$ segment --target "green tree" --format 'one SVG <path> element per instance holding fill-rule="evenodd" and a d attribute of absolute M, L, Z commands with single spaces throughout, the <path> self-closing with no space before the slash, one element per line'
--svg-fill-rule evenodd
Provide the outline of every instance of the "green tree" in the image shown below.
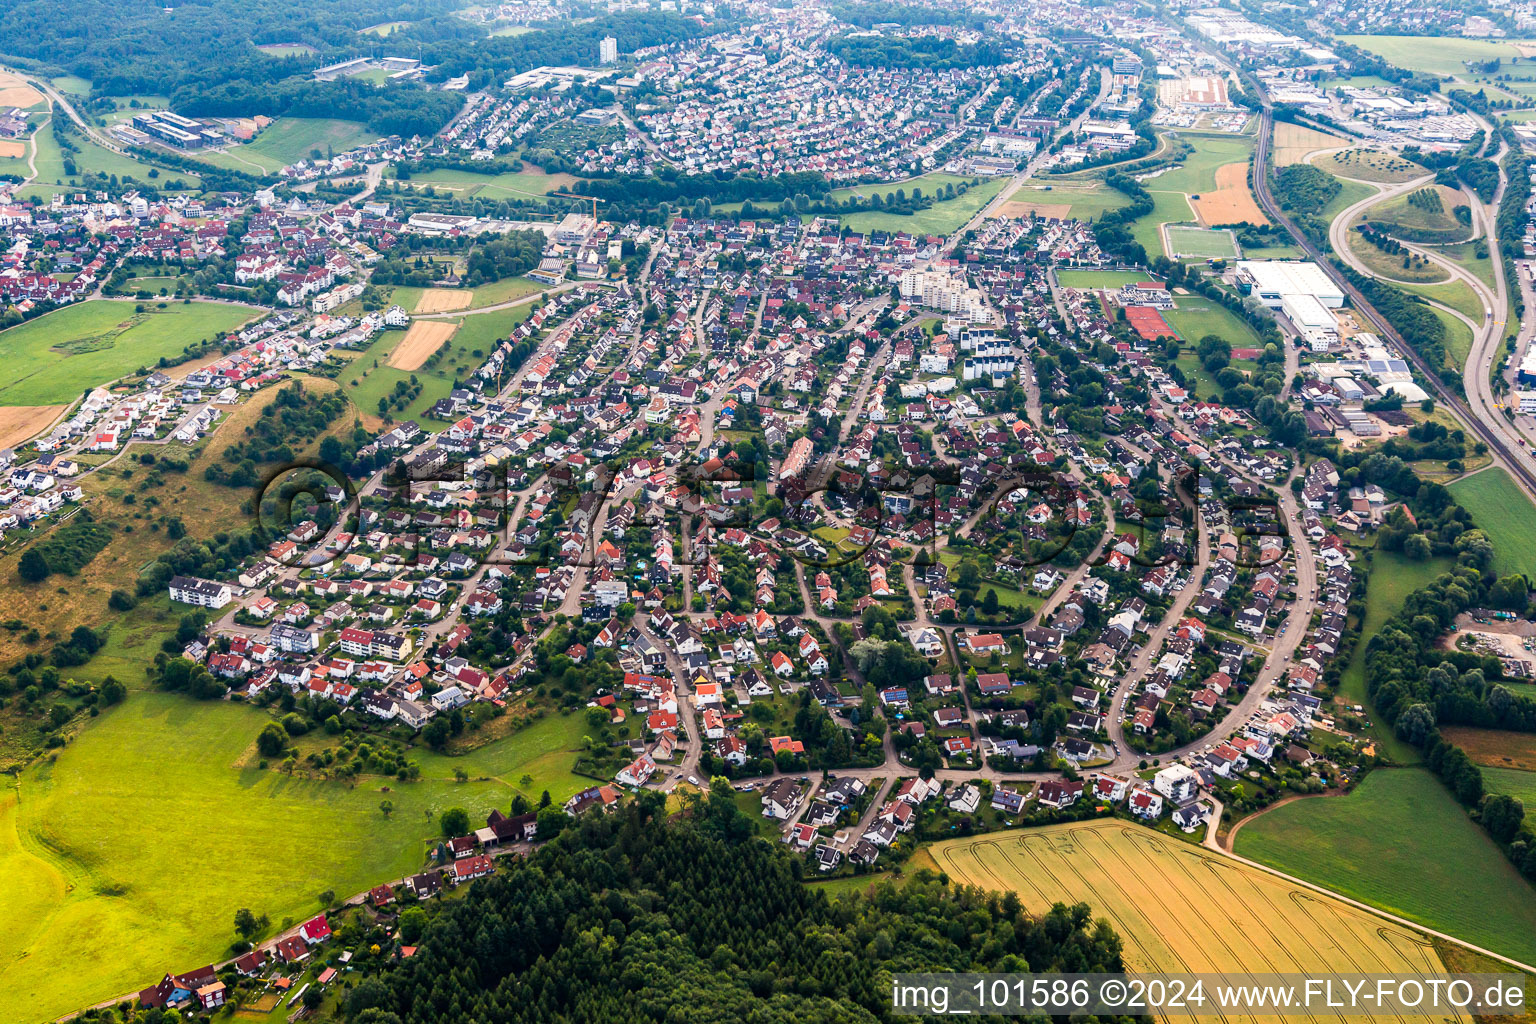
<path fill-rule="evenodd" d="M 282 727 L 275 723 L 268 723 L 260 732 L 257 739 L 258 750 L 265 757 L 280 757 L 286 748 L 288 740 L 288 735 Z"/>
<path fill-rule="evenodd" d="M 36 545 L 25 550 L 18 561 L 17 570 L 18 574 L 24 581 L 38 583 L 47 578 L 51 570 L 45 557 Z"/>
<path fill-rule="evenodd" d="M 442 813 L 439 819 L 441 829 L 444 835 L 451 838 L 466 834 L 469 829 L 469 818 L 468 813 L 463 807 L 454 807 L 446 810 Z"/>

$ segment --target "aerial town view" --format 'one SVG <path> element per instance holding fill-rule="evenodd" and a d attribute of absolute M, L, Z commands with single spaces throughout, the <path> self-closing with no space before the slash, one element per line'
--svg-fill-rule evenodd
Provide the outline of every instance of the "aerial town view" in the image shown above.
<path fill-rule="evenodd" d="M 1077 1021 L 1313 1019 L 1516 1024 L 1536 991 L 1536 632 L 1536 1 L 806 0 L 164 0 L 0 0 L 0 1024 L 826 1022 L 1002 1012 Z M 1308 1001 L 1315 980 L 1488 979 L 1473 1002 Z M 1285 977 L 1298 986 L 1251 1004 L 1222 987 Z"/>

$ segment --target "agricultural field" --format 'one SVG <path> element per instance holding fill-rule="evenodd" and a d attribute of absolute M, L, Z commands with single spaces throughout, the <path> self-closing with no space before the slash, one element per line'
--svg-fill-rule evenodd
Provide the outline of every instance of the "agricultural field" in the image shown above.
<path fill-rule="evenodd" d="M 1129 203 L 1128 197 L 1097 180 L 1046 182 L 1031 180 L 1023 183 L 1001 207 L 999 212 L 1004 216 L 1021 217 L 1033 212 L 1048 218 L 1070 217 L 1085 221 L 1097 218 L 1107 211 L 1121 208 Z"/>
<path fill-rule="evenodd" d="M 549 288 L 549 285 L 524 277 L 512 277 L 493 282 L 474 288 L 470 308 L 475 308 L 523 299 Z"/>
<path fill-rule="evenodd" d="M 546 787 L 557 802 L 591 782 L 569 772 L 581 745 L 583 718 L 551 716 L 461 758 L 412 751 L 423 777 L 415 784 L 364 776 L 355 786 L 244 766 L 267 713 L 229 703 L 196 704 L 178 695 L 139 691 L 89 725 L 55 760 L 26 770 L 0 800 L 0 856 L 15 902 L 8 902 L 7 928 L 0 940 L 0 1019 L 44 1019 L 140 987 L 168 965 L 205 962 L 222 956 L 233 939 L 233 912 L 245 906 L 278 922 L 318 911 L 317 893 L 332 889 L 341 897 L 419 869 L 429 843 L 439 837 L 435 816 L 458 805 L 477 818 L 493 807 L 506 808 L 517 791 L 536 799 Z M 217 828 L 206 815 L 185 813 L 188 806 L 216 810 Z M 453 782 L 454 766 L 470 772 L 471 782 Z M 535 778 L 526 791 L 518 789 L 523 774 Z M 383 798 L 394 804 L 389 816 L 379 809 Z"/>
<path fill-rule="evenodd" d="M 1488 40 L 1441 36 L 1343 35 L 1338 38 L 1375 54 L 1400 68 L 1440 75 L 1463 75 L 1468 71 L 1467 62 L 1483 62 L 1497 58 L 1506 59 L 1522 56 L 1522 48 L 1529 52 L 1529 47 L 1505 40 Z"/>
<path fill-rule="evenodd" d="M 1269 224 L 1269 220 L 1260 208 L 1248 184 L 1249 165 L 1245 163 L 1230 163 L 1218 168 L 1215 175 L 1216 187 L 1192 197 L 1191 202 L 1204 224 L 1212 225 L 1246 223 L 1260 226 Z"/>
<path fill-rule="evenodd" d="M 1494 767 L 1485 767 L 1482 773 L 1488 791 L 1497 794 L 1505 794 L 1516 797 L 1527 807 L 1536 807 L 1536 773 L 1524 770 Z"/>
<path fill-rule="evenodd" d="M 1000 191 L 1006 182 L 1003 177 L 986 180 L 953 199 L 939 202 L 924 210 L 905 216 L 886 212 L 868 211 L 845 215 L 840 218 L 841 225 L 857 232 L 876 230 L 901 231 L 910 233 L 947 235 L 965 224 Z"/>
<path fill-rule="evenodd" d="M 59 91 L 67 95 L 83 97 L 88 96 L 92 88 L 91 80 L 73 75 L 62 75 L 50 79 L 50 84 Z"/>
<path fill-rule="evenodd" d="M 1223 258 L 1233 259 L 1238 256 L 1237 247 L 1231 232 L 1224 229 L 1218 230 L 1180 225 L 1168 225 L 1165 230 L 1169 258 L 1194 258 L 1198 259 Z"/>
<path fill-rule="evenodd" d="M 1249 137 L 1215 136 L 1180 136 L 1194 148 L 1174 168 L 1148 179 L 1144 184 L 1148 189 L 1181 192 L 1192 195 L 1216 191 L 1224 185 L 1217 179 L 1223 168 L 1235 164 L 1246 167 L 1254 147 L 1254 140 Z M 1246 182 L 1245 169 L 1241 181 Z M 1233 184 L 1228 180 L 1226 188 Z"/>
<path fill-rule="evenodd" d="M 489 201 L 499 201 L 505 199 L 538 199 L 553 191 L 569 191 L 578 180 L 570 174 L 545 174 L 535 169 L 529 169 L 516 173 L 486 174 L 452 168 L 441 168 L 432 171 L 415 174 L 405 184 L 409 186 L 432 185 L 436 190 L 450 192 L 460 198 L 479 198 Z"/>
<path fill-rule="evenodd" d="M 1288 122 L 1276 121 L 1273 128 L 1273 157 L 1277 168 L 1304 162 L 1308 154 L 1321 150 L 1333 148 L 1346 144 L 1349 140 L 1342 136 L 1319 131 L 1305 126 Z"/>
<path fill-rule="evenodd" d="M 359 123 L 332 119 L 283 117 L 278 119 L 262 131 L 252 142 L 232 147 L 224 151 L 201 154 L 196 158 L 227 169 L 262 174 L 275 174 L 285 166 L 310 157 L 316 151 L 325 156 L 330 151 L 340 153 L 378 138 Z"/>
<path fill-rule="evenodd" d="M 414 322 L 391 354 L 387 365 L 395 369 L 415 371 L 455 333 L 457 325 L 451 322 L 422 320 Z"/>
<path fill-rule="evenodd" d="M 1302 800 L 1284 804 L 1248 820 L 1234 835 L 1236 853 L 1501 954 L 1527 962 L 1536 961 L 1536 893 L 1520 876 L 1489 837 L 1469 819 L 1466 812 L 1427 770 L 1403 768 L 1373 770 L 1349 796 Z"/>
<path fill-rule="evenodd" d="M 1502 467 L 1493 466 L 1483 471 L 1456 481 L 1449 488 L 1457 501 L 1471 513 L 1478 526 L 1488 535 L 1495 548 L 1494 570 L 1501 575 L 1532 571 L 1530 552 L 1536 551 L 1536 517 L 1532 517 L 1530 502 Z"/>
<path fill-rule="evenodd" d="M 1316 158 L 1311 162 L 1320 169 L 1341 177 L 1378 183 L 1401 183 L 1429 174 L 1426 168 L 1390 153 L 1360 149 L 1349 149 Z"/>
<path fill-rule="evenodd" d="M 443 354 L 434 365 L 404 371 L 390 365 L 392 355 L 407 335 L 398 331 L 384 331 L 370 345 L 359 352 L 337 377 L 366 423 L 377 427 L 380 421 L 378 402 L 394 393 L 397 383 L 408 384 L 413 377 L 421 384 L 421 393 L 404 408 L 390 411 L 395 420 L 421 419 L 436 401 L 448 395 L 454 384 L 481 364 L 492 346 L 533 311 L 534 302 L 512 308 L 437 321 L 457 328 L 450 341 L 442 346 Z"/>
<path fill-rule="evenodd" d="M 1447 725 L 1440 730 L 1447 741 L 1462 747 L 1473 761 L 1488 768 L 1496 768 L 1536 779 L 1536 734 L 1511 731 Z M 1524 784 L 1527 780 L 1505 778 L 1505 784 L 1511 787 L 1517 782 Z M 1527 801 L 1527 805 L 1536 809 L 1536 801 Z M 1496 791 L 1514 792 L 1512 787 Z"/>
<path fill-rule="evenodd" d="M 1096 917 L 1107 919 L 1124 941 L 1126 966 L 1133 972 L 1224 973 L 1325 970 L 1439 972 L 1440 959 L 1422 935 L 1203 848 L 1120 820 L 1109 819 L 939 842 L 928 849 L 939 868 L 957 882 L 1017 893 L 1028 910 L 1043 911 L 1055 903 L 1088 903 Z"/>
<path fill-rule="evenodd" d="M 0 386 L 0 405 L 35 406 L 70 402 L 88 388 L 101 386 L 145 366 L 182 354 L 186 347 L 235 328 L 261 314 L 253 307 L 224 303 L 168 303 L 163 307 L 147 305 L 141 313 L 132 302 L 93 300 L 69 306 L 0 333 L 0 350 L 7 362 L 6 382 Z"/>

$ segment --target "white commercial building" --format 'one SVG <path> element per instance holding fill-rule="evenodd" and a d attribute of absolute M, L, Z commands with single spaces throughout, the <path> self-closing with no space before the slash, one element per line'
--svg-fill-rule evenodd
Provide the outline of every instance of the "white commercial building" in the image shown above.
<path fill-rule="evenodd" d="M 1297 261 L 1244 261 L 1237 262 L 1237 280 L 1240 285 L 1246 285 L 1251 293 L 1267 306 L 1278 309 L 1286 295 L 1310 295 L 1327 308 L 1340 308 L 1344 302 L 1343 292 L 1316 263 Z"/>

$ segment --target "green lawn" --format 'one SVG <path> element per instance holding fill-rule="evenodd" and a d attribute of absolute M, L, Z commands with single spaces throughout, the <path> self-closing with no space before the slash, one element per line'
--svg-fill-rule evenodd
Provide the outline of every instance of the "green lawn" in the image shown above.
<path fill-rule="evenodd" d="M 1473 338 L 1471 329 L 1457 317 L 1443 310 L 1429 306 L 1431 312 L 1445 325 L 1445 350 L 1447 364 L 1458 370 L 1462 369 L 1469 357 Z"/>
<path fill-rule="evenodd" d="M 868 211 L 846 215 L 840 218 L 841 225 L 857 232 L 867 232 L 875 230 L 904 231 L 909 233 L 946 235 L 962 226 L 995 196 L 1006 183 L 1005 177 L 985 180 L 954 199 L 936 203 L 927 209 L 906 216 L 885 212 Z"/>
<path fill-rule="evenodd" d="M 7 879 L 6 928 L 0 938 L 0 1020 L 46 1019 L 151 982 L 167 969 L 183 969 L 223 957 L 233 937 L 232 916 L 241 906 L 269 915 L 275 926 L 287 918 L 299 920 L 319 910 L 316 894 L 329 889 L 343 896 L 420 869 L 428 842 L 438 838 L 436 814 L 461 805 L 475 818 L 494 806 L 506 808 L 522 773 L 534 774 L 533 797 L 547 787 L 558 801 L 589 782 L 569 774 L 582 719 L 552 717 L 463 758 L 416 755 L 424 778 L 412 784 L 365 777 L 354 786 L 241 767 L 267 714 L 241 705 L 194 702 L 179 696 L 142 691 L 96 720 L 52 762 L 31 768 L 0 799 L 0 867 Z M 451 782 L 455 764 L 492 781 Z M 388 818 L 379 809 L 384 798 L 394 805 Z"/>
<path fill-rule="evenodd" d="M 1357 644 L 1341 676 L 1339 695 L 1351 703 L 1371 707 L 1366 695 L 1364 675 L 1365 650 L 1369 641 L 1389 619 L 1400 611 L 1409 594 L 1426 585 L 1442 572 L 1449 570 L 1453 564 L 1449 559 L 1433 559 L 1423 562 L 1414 562 L 1400 554 L 1377 549 L 1372 552 L 1371 567 L 1367 577 L 1366 610 Z M 1401 763 L 1418 762 L 1418 752 L 1397 738 L 1385 725 L 1376 728 L 1376 738 L 1386 756 Z"/>
<path fill-rule="evenodd" d="M 1202 296 L 1174 296 L 1175 309 L 1163 311 L 1164 319 L 1191 345 L 1207 335 L 1214 334 L 1228 341 L 1234 349 L 1259 347 L 1258 335 L 1247 322 L 1217 303 Z"/>
<path fill-rule="evenodd" d="M 277 58 L 284 58 L 313 55 L 316 51 L 312 46 L 300 43 L 276 44 L 258 45 L 257 49 L 270 56 Z"/>
<path fill-rule="evenodd" d="M 553 191 L 567 191 L 577 182 L 573 176 L 565 174 L 546 174 L 531 170 L 515 173 L 485 174 L 451 168 L 440 169 L 413 175 L 408 184 L 430 184 L 440 191 L 449 191 L 462 198 L 479 197 L 483 199 L 497 201 L 504 199 L 538 199 Z"/>
<path fill-rule="evenodd" d="M 447 396 L 456 381 L 464 378 L 482 363 L 494 344 L 531 313 L 534 302 L 498 312 L 469 315 L 459 318 L 460 328 L 444 347 L 445 354 L 437 364 L 410 372 L 386 366 L 388 355 L 404 335 L 401 331 L 384 331 L 336 377 L 354 404 L 364 414 L 377 417 L 379 399 L 393 392 L 397 381 L 409 381 L 413 375 L 422 385 L 422 393 L 405 408 L 391 413 L 397 421 L 421 417 L 439 399 Z"/>
<path fill-rule="evenodd" d="M 1402 232 L 1405 239 L 1431 242 L 1462 242 L 1473 234 L 1473 229 L 1457 220 L 1452 211 L 1456 205 L 1466 205 L 1462 193 L 1443 186 L 1429 185 L 1406 195 L 1369 207 L 1363 214 L 1363 219 L 1373 224 L 1382 224 L 1397 232 Z M 1422 194 L 1427 197 L 1432 190 L 1441 201 L 1441 209 L 1435 210 L 1414 205 L 1410 200 Z"/>
<path fill-rule="evenodd" d="M 1135 271 L 1057 270 L 1057 276 L 1061 286 L 1078 289 L 1117 289 L 1126 284 L 1141 282 L 1149 280 L 1149 275 Z"/>
<path fill-rule="evenodd" d="M 546 284 L 524 277 L 507 278 L 474 288 L 471 306 L 475 308 L 528 297 L 550 287 Z"/>
<path fill-rule="evenodd" d="M 80 183 L 82 173 L 114 174 L 142 182 L 151 181 L 152 166 L 136 159 L 104 148 L 76 133 L 69 136 L 77 149 L 71 156 L 76 169 L 74 174 L 67 173 L 64 154 L 55 137 L 51 125 L 44 125 L 36 131 L 37 153 L 36 161 L 37 177 L 20 194 L 30 198 L 48 199 L 66 188 Z M 157 184 L 162 185 L 179 179 L 192 188 L 199 184 L 198 176 L 182 171 L 160 170 Z"/>
<path fill-rule="evenodd" d="M 1248 162 L 1254 145 L 1254 138 L 1217 135 L 1180 135 L 1181 139 L 1195 148 L 1182 160 L 1182 165 L 1147 181 L 1146 186 L 1150 189 L 1181 192 L 1198 195 L 1216 189 L 1215 171 L 1222 165 L 1237 162 Z"/>
<path fill-rule="evenodd" d="M 848 186 L 832 190 L 831 196 L 840 201 L 852 196 L 864 198 L 877 194 L 884 196 L 901 190 L 910 195 L 914 189 L 921 189 L 925 196 L 934 196 L 947 185 L 953 184 L 958 190 L 962 185 L 973 184 L 982 179 L 943 172 L 932 172 L 905 181 Z"/>
<path fill-rule="evenodd" d="M 1501 575 L 1524 572 L 1536 576 L 1536 565 L 1532 556 L 1536 549 L 1536 512 L 1523 492 L 1517 487 L 1503 468 L 1492 466 L 1485 470 L 1452 483 L 1449 488 L 1457 501 L 1471 513 L 1478 526 L 1488 535 L 1495 548 L 1494 569 Z"/>
<path fill-rule="evenodd" d="M 1153 211 L 1131 223 L 1132 236 L 1145 248 L 1149 260 L 1165 253 L 1160 227 L 1164 223 L 1192 223 L 1196 220 L 1193 209 L 1182 191 L 1172 191 L 1161 187 L 1162 177 L 1147 183 L 1156 187 L 1149 189 L 1154 205 Z"/>
<path fill-rule="evenodd" d="M 275 174 L 285 166 L 310 157 L 315 150 L 326 156 L 329 151 L 341 153 L 379 137 L 357 122 L 332 119 L 282 117 L 260 132 L 253 142 L 233 147 L 226 151 L 202 154 L 197 159 L 228 169 L 261 174 Z"/>
<path fill-rule="evenodd" d="M 1238 253 L 1231 231 L 1169 225 L 1167 232 L 1172 250 L 1180 256 L 1202 259 L 1213 258 L 1235 259 Z"/>
<path fill-rule="evenodd" d="M 1497 58 L 1507 59 L 1519 56 L 1519 50 L 1513 43 L 1503 40 L 1484 40 L 1442 36 L 1343 35 L 1337 38 L 1367 50 L 1404 69 L 1443 75 L 1466 74 L 1466 61 L 1485 61 Z"/>
<path fill-rule="evenodd" d="M 1377 769 L 1348 796 L 1295 801 L 1268 812 L 1246 824 L 1236 835 L 1237 853 L 1393 913 L 1522 961 L 1536 960 L 1536 893 L 1439 782 L 1424 769 Z"/>
<path fill-rule="evenodd" d="M 68 403 L 87 389 L 100 386 L 145 366 L 153 366 L 160 358 L 180 355 L 186 346 L 230 330 L 259 315 L 259 311 L 249 306 L 219 303 L 148 305 L 144 313 L 136 313 L 134 302 L 95 300 L 74 304 L 0 333 L 0 350 L 6 361 L 5 383 L 0 386 L 0 405 L 44 405 Z"/>
<path fill-rule="evenodd" d="M 1070 205 L 1068 216 L 1083 220 L 1094 219 L 1109 210 L 1118 209 L 1129 204 L 1129 198 L 1099 181 L 1064 181 L 1031 179 L 1021 184 L 1009 201 L 1047 205 Z"/>
<path fill-rule="evenodd" d="M 1497 794 L 1506 794 L 1519 798 L 1527 809 L 1536 809 L 1536 772 L 1514 769 L 1483 766 L 1481 769 L 1487 790 Z"/>
<path fill-rule="evenodd" d="M 91 80 L 72 75 L 63 75 L 51 79 L 51 84 L 61 92 L 76 96 L 88 96 L 92 87 Z"/>
<path fill-rule="evenodd" d="M 1351 205 L 1376 193 L 1378 189 L 1369 184 L 1341 179 L 1334 176 L 1341 186 L 1340 191 L 1331 202 L 1324 207 L 1321 214 L 1322 218 L 1330 222 Z"/>
<path fill-rule="evenodd" d="M 1456 245 L 1444 246 L 1438 250 L 1440 254 L 1453 260 L 1462 266 L 1474 276 L 1482 280 L 1490 289 L 1497 290 L 1494 266 L 1485 246 L 1478 242 L 1468 242 Z M 1481 317 L 1483 312 L 1479 305 L 1476 316 Z"/>

